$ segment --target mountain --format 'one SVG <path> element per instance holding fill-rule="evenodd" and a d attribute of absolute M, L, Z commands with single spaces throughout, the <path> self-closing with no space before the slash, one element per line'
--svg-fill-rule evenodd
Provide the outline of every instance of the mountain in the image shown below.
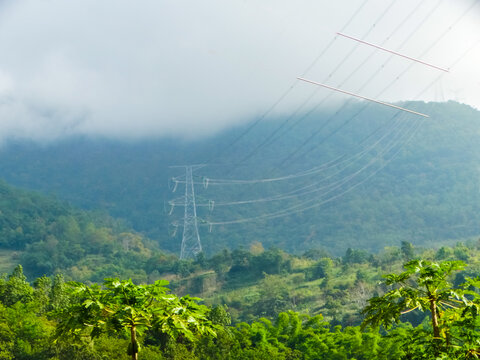
<path fill-rule="evenodd" d="M 406 102 L 399 105 L 430 115 L 425 118 L 362 102 L 346 103 L 340 111 L 324 110 L 287 117 L 252 119 L 252 123 L 203 139 L 193 141 L 153 138 L 130 142 L 92 138 L 71 138 L 48 144 L 12 141 L 0 151 L 0 174 L 8 183 L 50 194 L 85 209 L 106 211 L 112 216 L 123 219 L 127 225 L 151 238 L 163 249 L 179 253 L 183 220 L 184 169 L 169 166 L 189 164 L 207 164 L 194 172 L 194 178 L 200 234 L 204 251 L 211 255 L 223 248 L 249 247 L 252 243 L 261 242 L 264 247 L 276 246 L 292 252 L 301 252 L 311 248 L 324 248 L 336 255 L 343 254 L 348 247 L 361 248 L 373 251 L 407 240 L 419 246 L 480 236 L 480 189 L 479 174 L 480 112 L 466 105 L 453 102 L 443 103 Z M 171 222 L 181 225 L 173 238 Z M 177 204 L 171 210 L 170 199 Z"/>

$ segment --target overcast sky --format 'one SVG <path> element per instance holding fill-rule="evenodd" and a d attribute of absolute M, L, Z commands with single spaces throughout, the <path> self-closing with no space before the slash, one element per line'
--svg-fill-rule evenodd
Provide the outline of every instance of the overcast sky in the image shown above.
<path fill-rule="evenodd" d="M 274 110 L 273 115 L 289 115 L 315 90 L 313 85 L 294 81 L 300 76 L 386 101 L 418 99 L 439 101 L 453 99 L 480 107 L 480 0 L 331 0 L 141 0 L 0 0 L 0 140 L 15 138 L 53 139 L 74 134 L 95 134 L 114 137 L 172 136 L 191 137 L 212 134 L 234 124 L 245 123 L 261 115 L 294 83 L 293 88 Z M 338 31 L 447 69 L 457 63 L 426 91 L 422 91 L 444 72 L 365 46 L 335 35 Z M 304 108 L 312 107 L 331 92 L 321 89 Z M 335 106 L 345 95 L 334 95 L 326 103 Z M 308 72 L 304 72 L 319 54 L 323 54 Z"/>

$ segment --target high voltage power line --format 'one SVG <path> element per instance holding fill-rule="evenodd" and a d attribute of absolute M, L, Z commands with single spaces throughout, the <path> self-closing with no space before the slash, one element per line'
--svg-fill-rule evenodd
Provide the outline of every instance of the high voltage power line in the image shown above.
<path fill-rule="evenodd" d="M 390 163 L 401 150 L 413 137 L 423 122 L 418 120 L 410 129 L 407 129 L 408 134 L 402 136 L 404 141 L 387 161 L 384 162 L 380 167 L 363 179 L 338 194 L 336 194 L 326 199 L 319 201 L 318 197 L 303 202 L 277 212 L 249 218 L 238 219 L 229 221 L 207 222 L 208 226 L 217 225 L 222 225 L 243 223 L 252 221 L 256 221 L 260 219 L 273 219 L 279 217 L 287 216 L 291 214 L 301 212 L 316 207 L 320 206 L 341 196 L 357 187 L 373 176 Z M 366 168 L 370 166 L 383 154 L 387 153 L 395 147 L 396 143 L 392 143 L 365 166 L 348 177 L 344 179 L 342 185 L 359 174 Z M 480 41 L 479 39 L 451 64 L 449 68 L 454 68 Z M 415 98 L 419 98 L 445 75 L 441 74 L 423 89 Z M 393 118 L 399 116 L 398 112 Z M 338 188 L 338 183 L 333 187 Z"/>
<path fill-rule="evenodd" d="M 391 128 L 386 128 L 382 126 L 373 131 L 376 135 L 380 130 L 384 129 L 389 130 L 372 144 L 373 145 L 365 146 L 363 149 L 351 156 L 346 158 L 346 154 L 341 155 L 330 161 L 305 171 L 281 177 L 245 180 L 219 179 L 214 178 L 202 177 L 200 182 L 193 182 L 197 185 L 203 185 L 204 187 L 222 185 L 220 186 L 229 185 L 247 185 L 252 184 L 276 182 L 301 178 L 312 175 L 324 172 L 324 171 L 344 163 L 350 163 L 362 156 L 368 151 L 373 149 L 376 145 L 393 131 L 398 126 L 398 122 L 391 123 L 391 121 L 387 123 Z M 372 137 L 371 134 L 357 144 L 360 149 L 371 137 Z M 184 183 L 186 182 L 179 177 L 174 177 L 172 180 L 176 183 Z"/>
<path fill-rule="evenodd" d="M 325 121 L 323 125 L 316 130 L 299 146 L 287 156 L 284 160 L 280 162 L 278 166 L 281 166 L 293 159 L 298 159 L 304 155 L 294 156 L 298 153 L 316 137 L 323 129 L 330 122 L 343 110 L 347 107 L 351 100 L 349 100 L 341 106 L 336 112 Z M 409 34 L 399 46 L 397 50 L 401 50 L 404 45 L 407 44 L 414 35 L 428 20 L 439 7 L 440 3 L 444 0 L 439 0 L 432 9 L 433 10 L 427 12 L 427 14 Z M 316 144 L 317 147 L 322 144 L 358 116 L 366 109 L 367 105 L 365 104 L 360 110 L 351 117 L 345 121 L 333 131 L 321 140 L 321 142 Z M 357 91 L 360 92 L 364 90 L 379 74 L 379 72 L 374 72 L 360 87 Z M 362 66 L 377 52 L 375 51 L 357 67 L 339 86 L 341 86 Z M 375 95 L 376 98 L 382 96 L 385 91 L 397 81 L 399 80 L 400 76 L 397 76 L 389 85 L 389 86 Z M 382 45 L 398 30 L 399 30 L 408 18 L 405 18 L 402 22 L 382 43 Z M 382 70 L 394 57 L 393 53 L 387 60 L 382 63 L 381 68 Z M 304 154 L 309 152 L 312 150 L 307 150 Z"/>
<path fill-rule="evenodd" d="M 237 165 L 243 163 L 257 153 L 263 147 L 270 144 L 289 131 L 302 120 L 303 120 L 322 105 L 332 94 L 328 94 L 325 98 L 307 113 L 302 116 L 291 126 L 279 136 L 272 141 L 272 137 L 292 118 L 290 117 L 265 140 L 255 149 L 240 161 L 236 163 Z M 324 122 L 320 128 L 312 133 L 306 140 L 281 162 L 277 166 L 282 166 L 288 161 L 292 160 L 297 153 L 322 131 L 324 127 L 334 119 L 350 102 L 350 99 L 338 110 Z M 473 7 L 478 3 L 474 0 L 467 8 L 460 17 L 455 20 L 419 57 L 423 56 L 431 50 L 440 40 L 444 38 L 449 31 L 466 15 L 471 11 Z M 400 50 L 425 23 L 439 7 L 443 0 L 439 0 L 406 38 L 399 47 Z M 402 73 L 395 78 L 383 89 L 375 97 L 379 97 L 393 86 L 413 65 L 412 62 Z M 384 43 L 408 20 L 412 13 L 416 12 L 423 2 L 420 2 L 402 21 L 396 28 L 382 43 Z M 325 142 L 330 137 L 337 132 L 362 112 L 366 107 L 365 105 L 360 111 L 344 123 L 331 134 L 324 138 L 321 143 Z M 373 53 L 365 60 L 338 85 L 341 86 L 347 81 L 372 57 Z M 357 91 L 362 91 L 365 87 L 369 85 L 374 78 L 380 73 L 376 71 Z M 385 14 L 391 7 L 394 3 L 390 3 L 389 5 L 382 13 L 375 23 L 378 23 Z M 394 56 L 393 53 L 381 66 L 383 69 Z M 302 107 L 315 94 L 316 89 L 301 106 Z M 301 109 L 297 108 L 292 116 L 296 114 Z M 337 71 L 333 70 L 330 75 Z M 306 153 L 311 151 L 309 149 Z"/>
<path fill-rule="evenodd" d="M 362 184 L 391 162 L 416 133 L 423 122 L 417 119 L 410 125 L 397 112 L 390 120 L 395 120 L 389 131 L 385 132 L 379 139 L 348 158 L 344 154 L 331 161 L 308 170 L 289 175 L 272 178 L 243 180 L 202 178 L 201 182 L 194 181 L 193 172 L 186 167 L 185 181 L 178 177 L 174 178 L 175 184 L 185 183 L 186 188 L 185 199 L 187 199 L 187 188 L 191 188 L 190 194 L 193 195 L 193 201 L 183 201 L 185 207 L 184 232 L 182 242 L 182 257 L 189 257 L 201 251 L 200 239 L 198 235 L 198 246 L 192 245 L 193 252 L 184 248 L 187 207 L 193 210 L 195 221 L 194 239 L 198 234 L 198 225 L 206 225 L 210 226 L 245 223 L 246 222 L 277 218 L 304 211 L 324 204 L 340 197 Z M 253 199 L 234 201 L 216 201 L 210 200 L 206 203 L 195 204 L 194 185 L 201 183 L 206 187 L 210 185 L 227 185 L 250 184 L 292 180 L 317 174 L 328 169 L 337 169 L 334 173 L 296 189 L 280 194 Z M 203 220 L 202 224 L 196 224 L 196 206 L 209 207 L 211 211 L 216 206 L 229 206 L 297 199 L 297 203 L 273 212 L 251 217 L 220 221 Z M 227 150 L 232 147 L 270 113 L 291 91 L 297 83 L 297 80 L 263 115 L 227 146 Z M 479 3 L 475 1 L 418 57 L 422 57 L 427 53 Z M 370 153 L 376 151 L 371 160 L 358 169 L 328 184 L 327 180 L 342 174 L 350 167 L 356 164 Z M 286 122 L 277 129 L 252 152 L 252 156 L 264 146 L 269 144 L 279 138 L 274 138 L 290 119 L 288 117 Z M 336 36 L 302 74 L 309 72 L 335 41 Z M 376 96 L 380 96 L 386 91 L 414 65 L 412 63 L 404 70 Z M 344 30 L 369 0 L 363 2 L 340 32 Z M 442 74 L 417 95 L 418 99 L 443 76 Z M 456 64 L 462 60 L 471 49 L 469 49 L 452 64 L 449 69 L 453 68 Z M 400 49 L 423 23 L 422 21 L 404 42 Z M 368 139 L 374 134 L 382 130 L 382 125 L 365 138 Z M 384 10 L 380 19 L 388 12 L 395 0 Z M 177 200 L 169 202 L 172 206 L 183 205 Z M 365 87 L 377 74 L 373 74 L 361 88 Z M 302 105 L 303 106 L 313 98 L 313 92 Z M 365 104 L 362 109 L 353 116 L 355 117 L 366 108 Z M 358 178 L 368 170 L 372 170 L 362 178 Z M 304 147 L 312 138 L 311 136 L 300 148 Z M 396 28 L 398 29 L 403 25 L 406 19 Z M 292 158 L 291 153 L 284 162 Z M 301 197 L 309 197 L 305 200 L 300 201 Z M 185 249 L 185 254 L 190 251 L 189 255 L 183 255 Z M 297 148 L 294 155 L 300 150 Z M 347 79 L 354 74 L 352 72 Z M 393 138 L 387 138 L 393 134 Z M 415 9 L 419 8 L 420 2 Z"/>
<path fill-rule="evenodd" d="M 394 157 L 401 149 L 397 150 L 391 158 L 386 160 L 382 165 L 365 179 L 363 179 L 337 194 L 333 195 L 326 199 L 321 199 L 321 197 L 327 195 L 340 188 L 372 166 L 380 159 L 396 146 L 402 139 L 401 137 L 400 140 L 393 141 L 379 154 L 366 165 L 352 174 L 340 180 L 332 186 L 328 186 L 327 191 L 315 197 L 310 196 L 308 200 L 303 201 L 299 203 L 275 212 L 252 217 L 232 220 L 212 222 L 214 221 L 207 221 L 205 225 L 213 226 L 235 224 L 243 223 L 267 219 L 273 219 L 286 216 L 320 206 L 347 193 L 364 182 L 386 166 L 386 165 L 392 161 Z M 403 135 L 408 141 L 413 136 L 418 128 L 420 121 L 417 120 L 417 123 L 413 130 L 411 128 L 409 134 Z M 310 195 L 320 189 L 314 189 L 306 194 Z"/>
<path fill-rule="evenodd" d="M 263 142 L 258 146 L 249 155 L 239 162 L 242 163 L 257 153 L 263 146 L 267 144 L 272 137 L 289 121 L 300 108 L 298 108 L 281 126 L 277 129 Z M 395 1 L 390 2 L 366 33 L 365 36 L 367 36 L 383 18 L 390 10 L 395 2 Z M 348 57 L 348 54 L 336 67 L 333 71 L 332 70 L 326 79 L 328 79 L 341 67 Z M 309 97 L 302 105 L 301 107 L 307 103 L 310 98 L 317 92 L 315 90 Z M 394 34 L 397 29 L 401 27 L 400 24 L 390 36 Z M 419 3 L 412 12 L 416 10 L 420 5 Z M 355 46 L 354 49 L 350 51 L 349 55 L 351 55 L 355 49 Z M 281 179 L 284 180 L 292 176 L 288 176 Z M 348 23 L 342 28 L 343 29 L 347 28 Z M 408 15 L 402 23 L 408 19 Z M 327 100 L 330 95 L 323 99 Z M 335 38 L 331 41 L 335 41 L 336 37 Z M 352 73 L 350 76 L 354 75 Z"/>
<path fill-rule="evenodd" d="M 193 237 L 194 239 L 198 238 L 198 243 L 195 239 L 191 249 L 184 248 L 185 240 L 185 230 L 187 214 L 185 209 L 184 222 L 184 234 L 182 240 L 182 244 L 181 257 L 184 257 L 188 251 L 188 256 L 195 255 L 196 251 L 201 248 L 200 238 L 199 238 L 196 215 L 196 211 L 193 179 L 190 173 L 186 175 L 186 190 L 185 199 L 187 199 L 187 190 L 191 185 L 191 192 L 193 195 L 193 207 L 195 214 L 194 228 L 196 232 Z M 291 91 L 294 87 L 297 81 L 295 81 L 263 115 L 249 127 L 239 136 L 226 147 L 231 148 L 242 138 L 247 134 L 273 110 Z M 334 43 L 335 39 L 333 39 L 320 53 L 301 75 L 305 75 L 313 68 L 318 61 Z M 365 0 L 341 29 L 344 30 L 368 2 L 370 0 Z M 206 163 L 211 163 L 213 159 L 211 159 Z M 187 203 L 185 203 L 185 207 L 187 207 Z"/>
<path fill-rule="evenodd" d="M 259 152 L 262 148 L 271 144 L 290 131 L 328 100 L 333 95 L 330 93 L 326 96 L 313 108 L 305 114 L 301 116 L 289 127 L 278 136 L 274 137 L 303 109 L 318 92 L 316 88 L 296 109 L 287 119 L 283 122 L 261 143 L 257 147 L 241 160 L 238 162 L 241 164 L 247 161 Z M 384 43 L 400 29 L 405 23 L 419 8 L 424 2 L 419 2 L 415 8 L 411 12 L 407 14 L 403 20 L 390 34 L 384 41 L 382 44 Z M 373 56 L 375 52 L 372 52 L 369 56 L 350 73 L 338 86 L 342 86 L 347 81 Z M 338 68 L 330 73 L 332 76 Z M 386 10 L 390 10 L 390 6 L 386 9 Z M 305 71 L 304 73 L 300 76 L 305 76 Z M 334 37 L 333 41 L 338 37 Z M 381 19 L 379 18 L 376 23 Z M 373 29 L 374 26 L 370 28 Z"/>
<path fill-rule="evenodd" d="M 420 54 L 419 57 L 423 57 L 445 37 L 467 14 L 471 12 L 474 7 L 480 3 L 479 1 L 474 0 L 455 21 L 438 36 L 433 43 Z M 314 138 L 319 134 L 322 128 L 320 129 L 314 132 L 298 147 L 280 163 L 279 167 L 292 159 L 296 159 L 300 156 L 293 157 Z M 376 97 L 380 97 L 387 91 L 404 75 L 413 67 L 414 63 L 411 63 L 385 87 L 374 96 Z M 330 137 L 341 129 L 352 120 L 366 109 L 366 104 L 355 115 L 343 123 L 329 135 L 323 139 L 321 143 L 325 142 Z M 401 49 L 405 43 L 406 44 L 411 36 L 418 30 L 431 15 L 429 12 L 425 18 L 414 30 L 400 46 Z M 359 91 L 361 91 L 380 73 L 378 72 L 372 75 L 362 86 Z M 380 66 L 382 70 L 385 66 L 395 55 L 393 54 Z M 347 103 L 346 103 L 333 115 L 335 115 L 340 111 L 345 108 Z M 304 154 L 313 150 L 309 149 Z M 330 121 L 333 117 L 332 115 L 328 121 Z M 315 145 L 318 147 L 319 143 Z"/>
<path fill-rule="evenodd" d="M 285 193 L 279 195 L 256 199 L 231 202 L 217 202 L 213 200 L 209 200 L 209 202 L 204 204 L 197 204 L 197 206 L 207 206 L 213 210 L 213 206 L 225 206 L 238 205 L 262 202 L 269 202 L 297 198 L 300 196 L 309 195 L 313 193 L 327 188 L 334 187 L 335 183 L 326 185 L 321 188 L 314 188 L 323 182 L 330 179 L 339 174 L 355 163 L 351 160 L 358 160 L 375 147 L 378 143 L 386 138 L 386 135 L 380 139 L 372 146 L 366 149 L 362 153 L 356 154 L 356 159 L 348 159 L 348 161 L 338 162 L 335 166 L 346 163 L 344 167 L 329 175 L 304 187 Z M 169 204 L 173 206 L 182 204 L 181 202 L 173 201 Z M 395 127 L 398 127 L 399 124 L 403 124 L 398 120 Z"/>
<path fill-rule="evenodd" d="M 228 144 L 224 150 L 226 152 L 242 139 L 246 135 L 272 112 L 288 95 L 294 88 L 299 81 L 295 80 L 291 84 L 271 106 L 255 121 L 251 125 L 232 141 Z M 318 62 L 331 47 L 334 43 L 337 37 L 335 37 L 323 48 L 317 56 L 302 73 L 302 76 L 306 76 L 309 72 Z M 369 1 L 370 0 L 365 0 L 356 10 L 344 25 L 341 31 L 344 31 L 351 23 Z M 208 160 L 206 164 L 211 164 L 215 157 Z"/>
<path fill-rule="evenodd" d="M 256 154 L 257 154 L 259 150 L 269 143 L 272 137 L 286 125 L 297 112 L 301 110 L 306 103 L 318 92 L 315 89 L 310 95 L 297 109 L 292 116 L 288 117 L 284 123 L 280 125 L 280 127 L 275 130 L 260 144 L 250 153 L 241 160 L 240 159 L 239 165 L 245 162 Z M 367 31 L 364 35 L 365 38 L 385 16 L 392 7 L 396 0 L 392 0 L 389 4 L 374 22 Z M 354 47 L 336 66 L 326 77 L 323 81 L 328 81 L 338 70 L 346 61 L 348 58 L 355 51 L 356 47 Z M 301 76 L 306 76 L 308 72 L 312 69 L 320 57 L 317 58 L 308 69 L 301 74 Z M 337 39 L 336 35 L 329 44 L 321 54 L 323 55 L 333 43 Z M 343 27 L 341 31 L 343 31 L 346 29 L 353 19 L 353 16 Z M 357 14 L 366 3 L 365 1 L 355 14 Z M 328 96 L 322 100 L 322 102 L 327 100 L 330 96 Z M 299 83 L 295 80 L 295 84 Z"/>
<path fill-rule="evenodd" d="M 219 203 L 215 202 L 216 206 L 224 206 L 260 202 L 265 202 L 276 201 L 293 198 L 297 198 L 300 196 L 309 195 L 315 192 L 328 188 L 335 187 L 337 183 L 329 184 L 320 188 L 314 188 L 318 185 L 328 180 L 341 173 L 362 158 L 372 150 L 391 133 L 387 133 L 378 140 L 371 146 L 361 152 L 356 154 L 349 159 L 341 161 L 335 164 L 332 164 L 324 169 L 323 172 L 331 168 L 337 168 L 338 165 L 347 164 L 342 168 L 338 169 L 332 174 L 325 176 L 321 179 L 301 188 L 299 188 L 289 192 L 267 198 L 256 199 L 244 201 Z M 401 121 L 397 121 L 395 124 L 395 129 L 401 124 L 403 125 Z M 343 181 L 344 180 L 340 180 L 336 183 Z"/>

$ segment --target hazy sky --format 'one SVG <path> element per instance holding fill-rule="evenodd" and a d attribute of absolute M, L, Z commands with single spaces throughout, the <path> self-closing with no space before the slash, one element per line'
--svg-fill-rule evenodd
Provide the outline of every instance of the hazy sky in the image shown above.
<path fill-rule="evenodd" d="M 298 107 L 314 89 L 313 85 L 295 82 L 295 78 L 303 73 L 318 55 L 323 54 L 304 77 L 387 101 L 414 99 L 439 100 L 455 99 L 480 108 L 480 0 L 295 0 L 139 0 L 0 0 L 0 139 L 19 138 L 52 139 L 73 134 L 96 134 L 117 137 L 134 137 L 165 135 L 191 137 L 214 133 L 231 125 L 249 121 L 262 114 L 294 83 L 293 88 L 275 109 L 274 114 L 288 114 Z M 431 88 L 421 92 L 443 72 L 397 57 L 391 58 L 389 54 L 335 35 L 339 31 L 445 68 L 462 59 Z M 322 89 L 305 107 L 313 106 L 330 92 Z M 334 95 L 326 102 L 333 106 L 346 96 Z"/>

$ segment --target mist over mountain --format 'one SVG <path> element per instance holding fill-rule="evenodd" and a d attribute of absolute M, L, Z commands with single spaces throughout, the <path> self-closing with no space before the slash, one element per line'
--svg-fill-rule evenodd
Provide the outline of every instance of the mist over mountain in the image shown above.
<path fill-rule="evenodd" d="M 191 138 L 212 135 L 236 125 L 245 125 L 250 118 L 264 111 L 302 74 L 315 81 L 328 79 L 327 84 L 386 101 L 449 99 L 459 99 L 478 108 L 480 50 L 476 34 L 480 33 L 479 6 L 474 1 L 422 2 L 411 0 L 396 2 L 352 0 L 332 2 L 304 1 L 301 5 L 283 0 L 225 2 L 220 0 L 176 2 L 164 1 L 148 1 L 133 5 L 130 1 L 105 0 L 101 3 L 93 0 L 49 1 L 0 1 L 0 116 L 2 120 L 0 143 L 12 138 L 48 141 L 78 135 L 142 140 L 146 136 L 172 136 Z M 401 57 L 391 58 L 389 53 L 336 36 L 339 31 L 451 71 L 437 82 L 438 70 L 414 64 Z M 288 114 L 307 98 L 313 89 L 312 85 L 296 82 L 295 87 L 274 109 L 277 114 Z M 343 99 L 324 89 L 317 94 Z"/>
<path fill-rule="evenodd" d="M 418 245 L 431 245 L 450 240 L 474 237 L 480 234 L 480 175 L 479 168 L 480 112 L 468 106 L 453 102 L 443 103 L 410 102 L 401 105 L 431 115 L 428 119 L 398 113 L 390 109 L 351 101 L 341 113 L 318 112 L 305 116 L 262 121 L 250 129 L 248 125 L 231 129 L 213 137 L 194 142 L 165 138 L 126 142 L 96 138 L 76 137 L 42 145 L 21 141 L 10 141 L 0 151 L 0 175 L 10 184 L 52 194 L 82 208 L 107 210 L 110 215 L 125 219 L 130 226 L 159 242 L 161 248 L 178 253 L 180 248 L 183 216 L 182 197 L 186 186 L 182 181 L 183 169 L 169 166 L 191 164 L 208 164 L 194 173 L 200 236 L 204 251 L 210 255 L 224 248 L 248 247 L 257 240 L 266 247 L 275 246 L 294 252 L 323 247 L 335 254 L 343 254 L 348 247 L 376 250 L 406 240 Z M 173 238 L 173 223 L 180 224 Z M 169 200 L 178 205 L 171 208 Z"/>

